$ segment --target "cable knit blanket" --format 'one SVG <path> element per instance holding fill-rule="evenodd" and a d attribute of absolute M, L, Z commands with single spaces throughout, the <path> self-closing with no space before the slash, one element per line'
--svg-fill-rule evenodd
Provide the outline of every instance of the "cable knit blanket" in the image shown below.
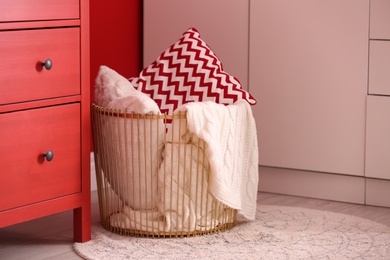
<path fill-rule="evenodd" d="M 205 152 L 210 164 L 210 180 L 209 187 L 210 191 L 218 200 L 232 208 L 238 209 L 238 212 L 248 219 L 255 220 L 258 180 L 258 149 L 256 127 L 251 108 L 246 101 L 241 100 L 231 105 L 226 106 L 212 102 L 201 102 L 187 103 L 176 110 L 175 114 L 186 110 L 188 130 L 196 136 L 206 142 L 206 147 Z"/>

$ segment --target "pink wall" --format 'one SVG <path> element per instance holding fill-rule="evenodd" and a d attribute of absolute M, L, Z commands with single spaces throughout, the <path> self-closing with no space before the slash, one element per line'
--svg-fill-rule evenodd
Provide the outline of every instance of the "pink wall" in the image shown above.
<path fill-rule="evenodd" d="M 249 37 L 248 33 L 249 23 L 249 0 L 198 0 L 194 1 L 190 0 L 149 0 L 144 2 L 144 53 L 143 61 L 145 65 L 149 64 L 172 44 L 178 40 L 183 32 L 191 27 L 195 27 L 200 33 L 201 38 L 209 45 L 222 62 L 225 71 L 239 79 L 245 89 L 248 89 L 248 45 Z"/>

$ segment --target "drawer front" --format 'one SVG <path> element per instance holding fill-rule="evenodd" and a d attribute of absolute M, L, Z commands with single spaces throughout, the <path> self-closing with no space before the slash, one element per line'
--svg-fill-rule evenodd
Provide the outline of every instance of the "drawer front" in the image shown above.
<path fill-rule="evenodd" d="M 0 211 L 79 192 L 81 188 L 80 183 L 81 178 L 80 161 L 80 104 L 75 104 L 64 105 L 0 114 L 0 163 L 1 167 L 0 176 L 0 199 Z M 43 154 L 50 150 L 54 153 L 51 161 L 46 160 Z"/>
<path fill-rule="evenodd" d="M 369 69 L 369 94 L 390 95 L 390 41 L 383 41 L 371 40 L 370 43 Z"/>
<path fill-rule="evenodd" d="M 15 103 L 19 102 L 80 94 L 80 32 L 79 28 L 65 28 L 61 29 L 51 29 L 19 31 L 6 31 L 0 32 L 0 55 L 1 59 L 0 68 L 0 104 Z M 41 64 L 48 59 L 52 60 L 52 66 L 50 70 L 47 69 Z"/>
<path fill-rule="evenodd" d="M 389 39 L 390 41 L 390 1 L 388 0 L 371 0 L 370 3 L 370 38 L 373 39 Z"/>
<path fill-rule="evenodd" d="M 59 1 L 51 0 L 0 0 L 0 22 L 19 21 L 45 20 L 60 19 L 79 19 L 79 0 L 63 0 Z"/>

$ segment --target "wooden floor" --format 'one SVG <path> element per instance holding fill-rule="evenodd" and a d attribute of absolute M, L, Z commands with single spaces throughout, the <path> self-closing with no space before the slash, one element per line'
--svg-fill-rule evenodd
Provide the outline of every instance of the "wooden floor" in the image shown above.
<path fill-rule="evenodd" d="M 12 260 L 17 259 L 42 260 L 46 259 L 65 260 L 82 259 L 72 250 L 72 211 L 62 213 L 28 222 L 0 229 L 0 259 Z M 390 227 L 390 208 L 373 207 L 360 205 L 305 198 L 264 193 L 259 193 L 258 200 L 260 204 L 294 206 L 342 213 L 365 218 L 384 224 Z M 97 195 L 96 190 L 92 194 L 92 223 L 99 223 Z"/>

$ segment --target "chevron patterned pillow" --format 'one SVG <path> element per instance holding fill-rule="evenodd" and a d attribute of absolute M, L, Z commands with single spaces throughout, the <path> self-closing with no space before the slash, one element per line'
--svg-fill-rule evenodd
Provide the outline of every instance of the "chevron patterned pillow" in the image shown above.
<path fill-rule="evenodd" d="M 224 105 L 233 104 L 235 101 L 243 99 L 252 105 L 256 104 L 256 100 L 247 92 L 243 90 L 239 80 L 224 71 L 222 63 L 205 42 L 201 39 L 198 31 L 194 28 L 191 28 L 182 34 L 180 39 L 159 56 L 155 61 L 141 71 L 139 77 L 129 79 L 135 88 L 151 97 L 159 106 L 162 113 L 172 114 L 174 110 L 183 104 L 190 102 L 209 101 L 213 101 Z"/>

